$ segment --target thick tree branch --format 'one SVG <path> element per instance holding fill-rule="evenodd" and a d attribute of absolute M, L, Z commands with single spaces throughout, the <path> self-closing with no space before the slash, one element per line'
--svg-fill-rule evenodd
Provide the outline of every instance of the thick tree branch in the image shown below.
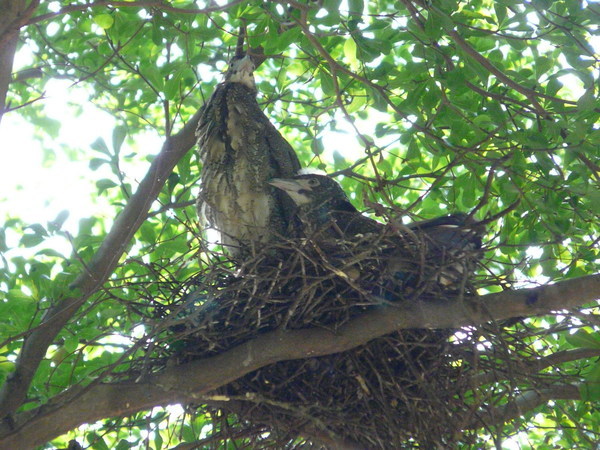
<path fill-rule="evenodd" d="M 8 87 L 11 81 L 14 56 L 17 46 L 19 34 L 19 20 L 33 13 L 40 0 L 33 0 L 27 9 L 25 0 L 0 0 L 0 31 L 0 123 L 6 108 L 6 99 L 8 91 Z"/>
<path fill-rule="evenodd" d="M 403 328 L 456 328 L 520 316 L 528 316 L 573 308 L 600 298 L 600 273 L 536 288 L 490 294 L 459 305 L 454 302 L 420 302 L 392 307 L 386 306 L 353 319 L 334 333 L 324 329 L 310 329 L 270 332 L 217 356 L 172 367 L 138 382 L 124 382 L 94 385 L 87 388 L 73 388 L 62 393 L 40 408 L 16 415 L 14 419 L 14 427 L 0 426 L 0 448 L 12 448 L 16 443 L 34 446 L 83 423 L 93 422 L 103 418 L 129 414 L 152 407 L 181 402 L 201 403 L 203 395 L 259 368 L 279 361 L 313 357 L 346 351 L 378 337 Z"/>
<path fill-rule="evenodd" d="M 46 313 L 41 323 L 25 340 L 16 364 L 16 369 L 4 384 L 0 393 L 0 419 L 12 414 L 24 401 L 31 381 L 48 347 L 62 328 L 82 304 L 103 285 L 116 266 L 136 231 L 146 219 L 150 206 L 157 197 L 167 178 L 179 160 L 195 143 L 194 135 L 200 113 L 199 111 L 189 121 L 180 132 L 168 138 L 132 197 L 126 206 L 116 219 L 110 231 L 92 260 L 72 285 L 72 296 L 59 300 Z"/>

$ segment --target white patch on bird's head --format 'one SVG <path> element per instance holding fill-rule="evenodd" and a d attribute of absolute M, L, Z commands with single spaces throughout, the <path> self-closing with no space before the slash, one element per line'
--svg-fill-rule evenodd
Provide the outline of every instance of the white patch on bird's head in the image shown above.
<path fill-rule="evenodd" d="M 306 168 L 300 169 L 297 173 L 297 175 L 320 175 L 327 176 L 327 174 L 323 171 L 322 170 L 308 167 Z"/>
<path fill-rule="evenodd" d="M 249 55 L 247 55 L 240 59 L 235 59 L 231 62 L 225 78 L 225 81 L 233 83 L 241 83 L 252 89 L 256 89 L 255 82 L 253 74 L 255 67 Z"/>

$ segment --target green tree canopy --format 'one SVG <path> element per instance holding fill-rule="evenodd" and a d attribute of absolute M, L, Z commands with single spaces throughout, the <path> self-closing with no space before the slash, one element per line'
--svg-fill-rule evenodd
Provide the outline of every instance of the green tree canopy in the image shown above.
<path fill-rule="evenodd" d="M 441 0 L 208 2 L 198 1 L 0 1 L 0 113 L 5 127 L 8 116 L 20 115 L 37 128 L 34 140 L 59 141 L 70 119 L 51 116 L 45 107 L 44 88 L 52 79 L 68 80 L 87 95 L 86 101 L 114 117 L 112 143 L 93 135 L 78 148 L 63 147 L 69 159 L 88 162 L 87 177 L 112 213 L 79 218 L 78 229 L 65 229 L 66 212 L 54 220 L 29 223 L 7 211 L 0 229 L 0 417 L 0 443 L 8 448 L 65 447 L 71 438 L 93 448 L 172 448 L 178 445 L 214 445 L 218 430 L 203 428 L 211 422 L 202 407 L 190 409 L 177 420 L 166 405 L 207 403 L 207 393 L 242 375 L 276 361 L 342 351 L 402 327 L 454 328 L 525 315 L 523 337 L 538 352 L 528 374 L 565 375 L 564 382 L 542 392 L 525 385 L 512 386 L 515 397 L 492 405 L 507 414 L 460 445 L 498 446 L 504 438 L 535 448 L 584 448 L 600 440 L 598 338 L 600 202 L 599 53 L 600 8 L 594 1 Z M 265 351 L 250 367 L 241 364 L 244 349 L 235 349 L 216 360 L 187 362 L 135 379 L 122 375 L 141 361 L 160 357 L 150 343 L 162 330 L 159 322 L 148 319 L 171 291 L 212 261 L 200 240 L 194 204 L 201 170 L 195 147 L 194 131 L 202 104 L 209 98 L 234 52 L 240 28 L 246 27 L 248 46 L 263 49 L 267 58 L 256 71 L 259 104 L 297 152 L 303 164 L 335 175 L 358 208 L 380 220 L 429 218 L 465 210 L 488 223 L 485 282 L 479 291 L 486 313 L 440 305 L 419 311 L 401 308 L 387 315 L 359 318 L 335 335 L 321 329 L 261 336 Z M 151 134 L 163 148 L 140 148 L 140 138 Z M 60 183 L 60 167 L 52 166 L 52 149 L 43 158 Z M 479 381 L 493 391 L 496 380 L 483 373 Z M 2 159 L 19 150 L 2 141 Z M 127 173 L 133 167 L 146 169 L 143 179 Z M 82 104 L 69 105 L 73 118 L 82 112 Z"/>

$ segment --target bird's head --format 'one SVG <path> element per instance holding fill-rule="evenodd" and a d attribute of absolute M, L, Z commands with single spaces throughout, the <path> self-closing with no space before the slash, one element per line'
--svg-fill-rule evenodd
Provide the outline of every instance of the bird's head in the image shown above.
<path fill-rule="evenodd" d="M 329 210 L 356 211 L 353 205 L 350 203 L 346 194 L 335 180 L 325 175 L 311 174 L 303 174 L 288 178 L 275 178 L 270 180 L 269 184 L 285 191 L 298 207 L 305 209 L 313 209 L 325 207 Z"/>
<path fill-rule="evenodd" d="M 242 58 L 234 57 L 231 62 L 225 76 L 225 82 L 236 83 L 240 83 L 245 85 L 251 89 L 256 89 L 255 81 L 253 74 L 255 67 L 250 55 L 246 55 Z"/>

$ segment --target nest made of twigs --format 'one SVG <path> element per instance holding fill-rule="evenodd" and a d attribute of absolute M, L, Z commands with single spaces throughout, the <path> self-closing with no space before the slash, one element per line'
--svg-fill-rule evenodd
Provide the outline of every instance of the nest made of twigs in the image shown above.
<path fill-rule="evenodd" d="M 253 431 L 254 445 L 291 448 L 298 445 L 351 446 L 369 448 L 448 447 L 459 438 L 466 424 L 475 422 L 478 408 L 485 399 L 473 400 L 466 374 L 472 367 L 478 332 L 465 332 L 458 338 L 455 330 L 408 329 L 395 332 L 343 353 L 313 358 L 280 362 L 248 374 L 221 388 L 215 394 L 229 400 L 212 407 L 213 414 L 231 425 L 238 433 L 241 427 Z M 395 235 L 323 243 L 301 240 L 273 244 L 233 271 L 227 262 L 215 263 L 184 285 L 160 314 L 172 323 L 170 337 L 162 342 L 169 358 L 183 361 L 213 356 L 271 330 L 325 327 L 334 331 L 352 318 L 372 308 L 393 308 L 397 303 L 437 300 L 452 302 L 474 301 L 472 275 L 476 255 L 431 255 L 426 242 L 404 238 L 401 243 Z M 463 269 L 450 286 L 440 282 L 442 274 L 459 263 Z M 389 271 L 391 257 L 394 261 L 394 274 Z"/>

